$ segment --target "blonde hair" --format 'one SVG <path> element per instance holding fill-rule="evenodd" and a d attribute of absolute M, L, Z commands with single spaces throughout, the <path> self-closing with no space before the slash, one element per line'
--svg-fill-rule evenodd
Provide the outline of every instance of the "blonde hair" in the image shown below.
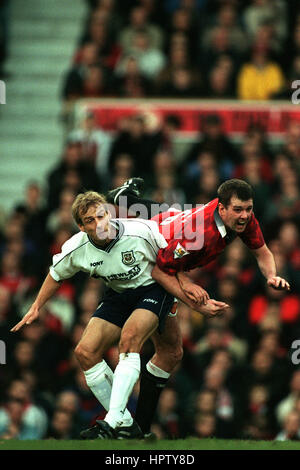
<path fill-rule="evenodd" d="M 78 194 L 74 201 L 72 205 L 72 215 L 75 221 L 79 225 L 83 225 L 81 217 L 87 212 L 90 206 L 95 206 L 101 204 L 107 204 L 107 202 L 104 195 L 98 193 L 94 191 L 85 191 L 87 192 Z"/>

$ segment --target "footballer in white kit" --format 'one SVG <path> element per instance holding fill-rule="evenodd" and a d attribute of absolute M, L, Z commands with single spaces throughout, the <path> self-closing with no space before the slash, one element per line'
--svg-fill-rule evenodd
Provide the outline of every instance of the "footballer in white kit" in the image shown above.
<path fill-rule="evenodd" d="M 161 329 L 164 318 L 171 311 L 174 301 L 174 297 L 168 293 L 151 278 L 151 272 L 154 267 L 158 250 L 167 246 L 167 242 L 160 233 L 156 222 L 139 219 L 111 219 L 110 224 L 115 230 L 115 238 L 105 247 L 101 248 L 94 243 L 87 233 L 79 232 L 72 237 L 63 245 L 61 253 L 54 255 L 53 264 L 50 268 L 50 273 L 54 280 L 58 282 L 70 278 L 79 271 L 88 272 L 92 277 L 102 279 L 108 288 L 94 316 L 104 319 L 121 327 L 135 308 L 144 308 L 152 311 L 159 316 L 159 329 Z"/>
<path fill-rule="evenodd" d="M 116 438 L 143 438 L 152 421 L 161 388 L 165 385 L 171 372 L 182 357 L 181 335 L 176 316 L 168 315 L 172 310 L 175 294 L 181 300 L 199 311 L 208 315 L 215 315 L 217 311 L 224 309 L 225 304 L 207 306 L 205 312 L 202 307 L 191 302 L 184 294 L 177 279 L 172 280 L 172 285 L 167 286 L 172 294 L 168 293 L 154 281 L 151 275 L 159 249 L 165 248 L 167 244 L 163 236 L 159 232 L 156 222 L 139 219 L 112 219 L 103 196 L 92 191 L 88 191 L 77 196 L 72 206 L 72 214 L 80 230 L 63 245 L 61 253 L 53 257 L 53 263 L 33 303 L 26 314 L 10 331 L 15 332 L 39 317 L 41 309 L 58 289 L 62 280 L 70 278 L 79 271 L 87 272 L 91 276 L 103 279 L 108 289 L 96 311 L 88 323 L 74 351 L 76 357 L 85 375 L 86 383 L 107 412 L 103 421 L 96 420 L 95 426 L 81 432 L 80 436 L 84 439 L 99 438 L 103 439 Z M 146 429 L 142 431 L 125 406 L 134 386 L 139 377 L 141 368 L 140 351 L 145 341 L 151 337 L 156 350 L 146 367 L 154 387 L 146 386 L 139 399 Z M 104 359 L 105 352 L 118 341 L 119 348 L 119 361 L 114 373 Z"/>

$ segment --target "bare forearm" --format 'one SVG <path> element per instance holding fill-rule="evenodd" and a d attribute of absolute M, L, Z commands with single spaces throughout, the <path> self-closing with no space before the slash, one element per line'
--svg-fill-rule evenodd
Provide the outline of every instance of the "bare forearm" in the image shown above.
<path fill-rule="evenodd" d="M 170 276 L 159 269 L 156 264 L 152 272 L 152 277 L 159 283 L 163 286 L 165 290 L 166 290 L 184 303 L 189 307 L 207 317 L 213 317 L 217 315 L 223 314 L 225 309 L 226 309 L 230 306 L 224 302 L 220 302 L 213 299 L 209 299 L 205 305 L 201 305 L 189 299 L 185 294 L 182 289 L 176 276 Z"/>
<path fill-rule="evenodd" d="M 54 280 L 50 274 L 48 274 L 34 302 L 27 313 L 25 315 L 10 331 L 12 332 L 16 332 L 25 325 L 29 325 L 39 317 L 39 311 L 42 306 L 52 297 L 57 290 L 60 284 Z"/>
<path fill-rule="evenodd" d="M 270 250 L 267 250 L 264 254 L 257 257 L 257 262 L 260 269 L 260 270 L 266 279 L 268 279 L 271 277 L 276 276 L 276 266 L 275 261 L 273 255 Z"/>
<path fill-rule="evenodd" d="M 176 274 L 176 278 L 177 278 L 180 285 L 183 289 L 189 284 L 192 282 L 188 276 L 183 272 L 179 272 Z"/>
<path fill-rule="evenodd" d="M 44 281 L 38 294 L 34 302 L 34 305 L 39 309 L 44 306 L 44 305 L 55 293 L 58 289 L 60 285 L 60 283 L 54 280 L 50 274 L 48 274 Z"/>
<path fill-rule="evenodd" d="M 260 270 L 267 280 L 267 285 L 275 289 L 286 290 L 290 291 L 290 286 L 289 282 L 277 275 L 277 271 L 275 262 L 274 257 L 272 253 L 266 245 L 265 243 L 261 248 L 252 251 L 256 257 L 258 265 Z"/>
<path fill-rule="evenodd" d="M 176 276 L 171 276 L 165 273 L 159 269 L 157 265 L 156 265 L 153 270 L 152 272 L 152 276 L 154 280 L 164 287 L 165 291 L 166 290 L 175 297 L 185 303 L 189 306 L 191 306 L 191 302 L 188 298 L 184 293 Z"/>

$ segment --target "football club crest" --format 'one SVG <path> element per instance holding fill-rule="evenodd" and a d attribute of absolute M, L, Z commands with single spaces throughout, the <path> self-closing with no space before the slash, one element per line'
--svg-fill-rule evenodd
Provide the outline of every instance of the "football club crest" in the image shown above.
<path fill-rule="evenodd" d="M 184 256 L 189 254 L 189 253 L 179 242 L 176 247 L 176 248 L 173 253 L 174 253 L 174 259 L 182 258 Z"/>
<path fill-rule="evenodd" d="M 135 256 L 134 255 L 133 250 L 128 251 L 122 252 L 122 261 L 124 264 L 129 266 L 133 264 L 136 260 Z"/>

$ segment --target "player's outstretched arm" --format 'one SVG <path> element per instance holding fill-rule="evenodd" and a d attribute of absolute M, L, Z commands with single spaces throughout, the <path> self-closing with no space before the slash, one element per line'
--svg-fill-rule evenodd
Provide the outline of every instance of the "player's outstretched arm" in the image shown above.
<path fill-rule="evenodd" d="M 39 317 L 39 311 L 42 306 L 52 297 L 59 287 L 60 283 L 54 280 L 50 274 L 48 274 L 44 281 L 44 282 L 39 292 L 35 301 L 29 310 L 22 319 L 22 320 L 15 325 L 10 331 L 13 332 L 17 332 L 22 326 L 30 324 Z"/>
<path fill-rule="evenodd" d="M 200 286 L 191 281 L 191 279 L 183 272 L 177 272 L 176 276 L 183 291 L 188 298 L 193 301 L 201 305 L 201 304 L 206 305 L 210 297 L 208 293 Z"/>
<path fill-rule="evenodd" d="M 276 266 L 273 254 L 269 249 L 265 243 L 261 248 L 252 251 L 256 257 L 258 265 L 262 273 L 267 280 L 267 284 L 271 287 L 275 289 L 281 290 L 285 290 L 290 291 L 290 285 L 287 281 L 276 274 Z"/>
<path fill-rule="evenodd" d="M 154 280 L 163 286 L 165 290 L 166 290 L 175 297 L 183 302 L 191 308 L 196 311 L 206 316 L 210 317 L 222 314 L 229 305 L 223 302 L 220 302 L 213 299 L 209 299 L 206 305 L 201 305 L 192 300 L 186 296 L 182 289 L 176 276 L 171 276 L 164 272 L 156 265 L 155 266 L 152 271 L 152 276 Z"/>

